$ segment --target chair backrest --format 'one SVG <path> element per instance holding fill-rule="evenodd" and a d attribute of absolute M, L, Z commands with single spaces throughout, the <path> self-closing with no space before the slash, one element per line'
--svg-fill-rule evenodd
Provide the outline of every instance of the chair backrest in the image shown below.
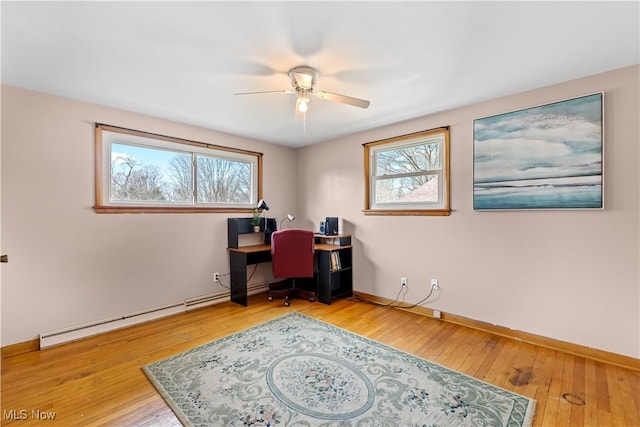
<path fill-rule="evenodd" d="M 273 274 L 274 278 L 288 278 L 313 277 L 314 263 L 314 232 L 309 230 L 291 228 L 273 232 L 271 236 L 271 246 Z"/>

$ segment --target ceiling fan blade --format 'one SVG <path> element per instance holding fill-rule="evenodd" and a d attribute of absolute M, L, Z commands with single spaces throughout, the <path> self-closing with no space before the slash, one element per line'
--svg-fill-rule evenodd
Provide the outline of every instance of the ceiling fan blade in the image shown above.
<path fill-rule="evenodd" d="M 295 91 L 291 90 L 276 90 L 272 91 L 266 91 L 248 92 L 238 93 L 234 93 L 234 95 L 247 95 L 258 94 L 277 93 L 296 93 Z"/>
<path fill-rule="evenodd" d="M 329 92 L 321 91 L 317 91 L 312 93 L 321 99 L 338 102 L 362 108 L 366 109 L 370 105 L 370 101 L 365 100 L 344 95 L 337 94 Z"/>
<path fill-rule="evenodd" d="M 268 65 L 256 62 L 248 61 L 242 59 L 226 58 L 223 60 L 217 58 L 211 68 L 217 73 L 256 76 L 270 76 L 278 74 L 284 74 L 283 71 L 272 68 Z"/>

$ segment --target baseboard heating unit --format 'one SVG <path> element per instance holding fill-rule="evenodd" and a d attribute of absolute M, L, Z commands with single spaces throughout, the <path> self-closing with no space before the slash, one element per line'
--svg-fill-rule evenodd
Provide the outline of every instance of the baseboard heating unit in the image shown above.
<path fill-rule="evenodd" d="M 192 310 L 221 302 L 230 300 L 230 293 L 227 291 L 219 293 L 204 295 L 164 306 L 96 321 L 81 324 L 40 334 L 40 350 L 50 347 L 111 331 Z M 268 282 L 248 286 L 247 293 L 251 295 L 262 292 L 268 289 Z"/>

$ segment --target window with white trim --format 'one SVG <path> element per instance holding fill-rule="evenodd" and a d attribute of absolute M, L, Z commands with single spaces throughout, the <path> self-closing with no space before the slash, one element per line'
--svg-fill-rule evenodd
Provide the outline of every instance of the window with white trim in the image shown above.
<path fill-rule="evenodd" d="M 449 128 L 439 128 L 364 144 L 365 156 L 366 185 L 365 215 L 449 215 Z"/>
<path fill-rule="evenodd" d="M 262 154 L 248 151 L 191 141 L 106 125 L 96 124 L 96 212 L 223 212 L 252 211 L 260 197 L 261 175 L 260 171 Z"/>

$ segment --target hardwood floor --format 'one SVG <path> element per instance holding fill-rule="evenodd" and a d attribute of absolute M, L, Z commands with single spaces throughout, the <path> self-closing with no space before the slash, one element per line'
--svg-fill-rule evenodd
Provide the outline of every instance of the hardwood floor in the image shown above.
<path fill-rule="evenodd" d="M 401 310 L 374 306 L 350 299 L 337 300 L 331 305 L 293 300 L 291 307 L 284 307 L 281 300 L 270 302 L 264 294 L 251 297 L 247 308 L 228 302 L 48 349 L 8 357 L 2 360 L 1 425 L 93 426 L 180 426 L 179 422 L 141 370 L 142 366 L 290 312 L 297 311 L 427 359 L 482 380 L 538 400 L 534 426 L 640 426 L 640 372 L 630 370 L 497 336 Z"/>

